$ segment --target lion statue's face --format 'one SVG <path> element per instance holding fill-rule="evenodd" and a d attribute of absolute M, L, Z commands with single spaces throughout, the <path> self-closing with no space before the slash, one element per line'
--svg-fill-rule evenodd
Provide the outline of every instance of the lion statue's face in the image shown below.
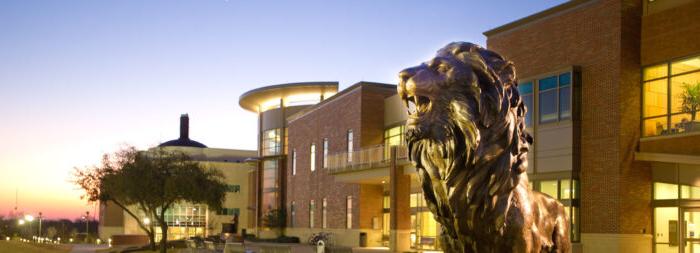
<path fill-rule="evenodd" d="M 425 169 L 431 177 L 450 181 L 454 175 L 454 170 L 458 168 L 469 168 L 481 155 L 495 155 L 506 148 L 508 141 L 503 141 L 502 145 L 492 145 L 499 141 L 484 138 L 500 138 L 508 132 L 513 133 L 513 128 L 523 121 L 524 109 L 514 85 L 514 70 L 511 63 L 504 60 L 499 55 L 473 44 L 460 42 L 450 44 L 439 51 L 433 59 L 418 66 L 408 68 L 400 72 L 399 79 L 398 93 L 408 110 L 406 137 L 409 148 L 409 154 L 411 159 L 419 169 Z M 518 141 L 519 137 L 513 135 L 511 141 Z M 489 147 L 481 147 L 482 142 L 486 142 Z"/>

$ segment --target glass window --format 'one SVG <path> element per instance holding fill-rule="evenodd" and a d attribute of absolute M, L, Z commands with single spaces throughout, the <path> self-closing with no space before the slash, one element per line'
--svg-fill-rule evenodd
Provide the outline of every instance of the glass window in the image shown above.
<path fill-rule="evenodd" d="M 678 185 L 676 184 L 671 184 L 658 182 L 654 182 L 654 199 L 658 200 L 661 199 L 677 199 L 678 197 Z"/>
<path fill-rule="evenodd" d="M 559 188 L 557 180 L 548 180 L 546 181 L 540 181 L 539 186 L 540 192 L 545 193 L 552 197 L 553 198 L 558 199 L 558 188 Z"/>
<path fill-rule="evenodd" d="M 327 198 L 323 198 L 322 201 L 322 228 L 327 228 Z"/>
<path fill-rule="evenodd" d="M 262 185 L 262 201 L 263 207 L 267 207 L 267 209 L 273 209 L 277 207 L 277 197 L 278 187 L 279 187 L 277 178 L 278 168 L 278 161 L 275 159 L 267 159 L 263 161 L 263 169 L 262 174 L 263 178 Z"/>
<path fill-rule="evenodd" d="M 678 243 L 680 228 L 678 221 L 678 207 L 656 207 L 654 210 L 654 233 L 657 252 L 678 252 Z"/>
<path fill-rule="evenodd" d="M 351 229 L 352 227 L 352 196 L 347 196 L 346 199 L 346 227 L 347 229 Z"/>
<path fill-rule="evenodd" d="M 692 73 L 671 77 L 671 113 L 677 113 L 681 112 L 688 113 L 700 110 L 700 71 Z"/>
<path fill-rule="evenodd" d="M 297 154 L 295 149 L 293 149 L 292 154 L 292 175 L 296 175 L 297 161 Z"/>
<path fill-rule="evenodd" d="M 263 131 L 262 150 L 262 155 L 264 156 L 279 155 L 281 150 L 280 151 L 281 145 L 281 141 L 280 128 L 267 130 Z"/>
<path fill-rule="evenodd" d="M 309 209 L 309 226 L 310 228 L 314 228 L 314 216 L 315 206 L 315 202 L 314 200 L 310 200 Z"/>
<path fill-rule="evenodd" d="M 664 63 L 659 65 L 648 67 L 643 70 L 643 79 L 644 81 L 666 77 L 668 73 L 668 65 Z"/>
<path fill-rule="evenodd" d="M 556 121 L 557 117 L 557 90 L 547 90 L 549 91 L 539 92 L 539 114 L 540 118 L 539 122 L 544 123 Z"/>
<path fill-rule="evenodd" d="M 674 62 L 671 65 L 671 69 L 672 75 L 675 75 L 692 71 L 700 70 L 700 56 L 696 56 L 698 57 L 694 57 Z"/>
<path fill-rule="evenodd" d="M 518 88 L 524 104 L 527 110 L 525 119 L 526 123 L 526 126 L 532 126 L 532 117 L 534 110 L 534 106 L 533 83 L 531 82 L 527 82 L 520 84 Z"/>
<path fill-rule="evenodd" d="M 389 153 L 392 146 L 399 146 L 404 144 L 404 125 L 400 125 L 385 130 L 384 133 L 384 142 L 385 150 L 384 155 L 385 159 L 388 159 L 390 154 Z"/>
<path fill-rule="evenodd" d="M 390 209 L 390 196 L 386 195 L 384 196 L 383 197 L 383 209 Z"/>
<path fill-rule="evenodd" d="M 310 169 L 311 171 L 315 171 L 315 161 L 316 163 L 315 154 L 316 150 L 315 145 L 313 142 L 310 147 Z"/>
<path fill-rule="evenodd" d="M 696 186 L 685 185 L 681 185 L 681 198 L 684 199 L 700 199 L 700 187 Z"/>
<path fill-rule="evenodd" d="M 296 215 L 296 211 L 295 206 L 296 206 L 295 201 L 292 201 L 290 207 L 291 218 L 290 219 L 290 226 L 293 227 L 295 226 Z"/>
<path fill-rule="evenodd" d="M 663 117 L 658 117 L 649 119 L 645 119 L 643 122 L 643 135 L 646 136 L 653 136 L 665 134 L 668 132 L 668 118 L 665 116 L 661 116 Z"/>
<path fill-rule="evenodd" d="M 537 80 L 538 96 L 537 98 L 539 123 L 545 123 L 568 119 L 571 119 L 571 101 L 572 72 L 566 72 L 560 74 L 547 77 Z M 524 95 L 523 99 L 525 103 L 533 103 L 528 100 L 532 99 Z M 531 90 L 528 85 L 520 89 L 523 91 L 527 91 Z M 526 124 L 530 124 L 528 120 L 526 115 Z M 527 115 L 531 115 L 529 111 Z"/>
<path fill-rule="evenodd" d="M 573 192 L 571 188 L 571 180 L 567 179 L 562 179 L 564 180 L 560 180 L 559 185 L 560 183 L 560 199 L 571 199 L 573 195 Z"/>
<path fill-rule="evenodd" d="M 348 162 L 352 162 L 353 160 L 353 131 L 351 128 L 347 133 L 347 160 Z"/>
<path fill-rule="evenodd" d="M 328 168 L 328 148 L 328 138 L 324 138 L 323 141 L 323 159 L 322 164 L 323 168 Z"/>
<path fill-rule="evenodd" d="M 672 134 L 696 131 L 700 131 L 700 120 L 697 115 L 700 110 L 700 55 L 678 61 L 647 67 L 643 69 L 644 80 L 643 85 L 643 111 L 642 128 L 643 136 L 651 136 Z M 670 64 L 671 76 L 667 76 Z"/>
<path fill-rule="evenodd" d="M 643 108 L 643 113 L 644 117 L 648 117 L 655 116 L 664 115 L 668 113 L 668 88 L 666 79 L 663 79 L 654 81 L 645 82 L 643 88 L 643 99 L 644 103 Z"/>

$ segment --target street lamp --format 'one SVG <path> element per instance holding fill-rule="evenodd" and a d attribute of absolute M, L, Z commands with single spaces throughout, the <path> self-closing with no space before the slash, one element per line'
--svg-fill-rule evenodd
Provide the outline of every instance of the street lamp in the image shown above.
<path fill-rule="evenodd" d="M 41 238 L 42 234 L 42 218 L 43 220 L 42 212 L 39 212 L 39 214 L 38 218 L 39 224 L 38 234 Z"/>
<path fill-rule="evenodd" d="M 88 242 L 89 232 L 89 211 L 86 211 L 86 215 L 84 216 L 86 223 L 86 235 L 85 240 L 86 244 Z"/>

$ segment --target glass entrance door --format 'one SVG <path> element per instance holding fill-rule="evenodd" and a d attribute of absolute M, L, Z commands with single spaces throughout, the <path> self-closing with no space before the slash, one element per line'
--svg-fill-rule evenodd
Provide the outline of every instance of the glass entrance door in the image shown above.
<path fill-rule="evenodd" d="M 683 248 L 681 252 L 688 253 L 700 253 L 700 208 L 683 208 L 682 211 L 683 226 L 681 226 L 681 244 Z"/>

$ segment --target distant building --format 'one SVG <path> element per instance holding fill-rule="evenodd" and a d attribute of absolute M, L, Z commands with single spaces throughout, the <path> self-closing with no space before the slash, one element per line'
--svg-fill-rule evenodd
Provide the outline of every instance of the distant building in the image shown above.
<path fill-rule="evenodd" d="M 255 167 L 250 163 L 246 160 L 257 155 L 255 151 L 209 148 L 204 145 L 189 138 L 189 116 L 185 114 L 180 117 L 180 138 L 163 143 L 158 146 L 167 150 L 180 151 L 186 154 L 206 167 L 219 169 L 224 175 L 229 188 L 221 211 L 211 210 L 204 204 L 177 203 L 166 214 L 166 221 L 169 225 L 168 238 L 174 240 L 198 236 L 203 237 L 214 235 L 218 235 L 223 232 L 231 232 L 228 225 L 233 222 L 234 216 L 238 216 L 238 234 L 241 230 L 254 227 L 251 210 L 255 197 L 251 183 L 251 177 L 255 171 Z M 106 203 L 100 203 L 100 217 L 99 236 L 105 240 L 115 235 L 132 235 L 145 234 L 138 226 L 137 222 L 128 214 L 114 204 Z M 160 240 L 160 229 L 156 229 L 156 240 Z M 131 210 L 143 215 L 135 208 Z"/>

